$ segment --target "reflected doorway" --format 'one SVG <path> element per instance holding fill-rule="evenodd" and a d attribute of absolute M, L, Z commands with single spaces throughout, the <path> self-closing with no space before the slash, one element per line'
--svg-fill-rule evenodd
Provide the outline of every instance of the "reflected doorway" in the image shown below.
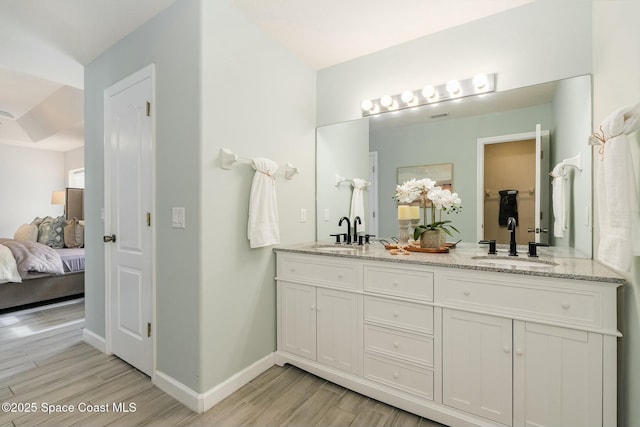
<path fill-rule="evenodd" d="M 508 244 L 511 236 L 506 227 L 508 217 L 512 216 L 517 219 L 516 240 L 519 245 L 525 245 L 530 241 L 548 243 L 549 191 L 548 185 L 549 159 L 549 130 L 542 131 L 538 124 L 535 132 L 500 136 L 478 139 L 478 240 L 493 239 L 500 244 Z"/>

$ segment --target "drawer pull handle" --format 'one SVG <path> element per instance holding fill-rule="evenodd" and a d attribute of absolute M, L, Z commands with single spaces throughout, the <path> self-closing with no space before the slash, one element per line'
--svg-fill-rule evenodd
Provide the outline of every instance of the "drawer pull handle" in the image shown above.
<path fill-rule="evenodd" d="M 524 352 L 521 348 L 517 348 L 515 351 L 516 355 L 521 356 L 525 353 Z"/>
<path fill-rule="evenodd" d="M 393 344 L 394 348 L 396 348 L 396 350 L 399 346 L 399 344 L 396 340 Z"/>
<path fill-rule="evenodd" d="M 503 348 L 504 353 L 509 354 L 511 350 L 510 346 L 508 345 L 504 345 Z"/>
<path fill-rule="evenodd" d="M 399 318 L 399 313 L 398 311 L 394 311 L 393 314 L 393 316 L 397 318 L 398 316 Z"/>
<path fill-rule="evenodd" d="M 566 302 L 565 303 L 561 303 L 563 304 L 561 305 L 563 309 L 568 309 L 570 308 L 570 304 Z"/>
<path fill-rule="evenodd" d="M 394 280 L 393 282 L 393 286 L 396 286 L 397 288 L 398 284 L 398 281 Z"/>
<path fill-rule="evenodd" d="M 466 296 L 470 296 L 471 292 L 470 290 L 464 290 L 463 293 Z"/>
<path fill-rule="evenodd" d="M 399 374 L 397 371 L 393 373 L 393 377 L 394 379 L 398 379 L 399 378 Z"/>

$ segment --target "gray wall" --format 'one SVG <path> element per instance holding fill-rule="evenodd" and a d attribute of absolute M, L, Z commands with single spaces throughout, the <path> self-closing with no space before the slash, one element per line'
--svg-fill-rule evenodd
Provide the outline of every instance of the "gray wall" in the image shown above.
<path fill-rule="evenodd" d="M 563 247 L 571 247 L 588 257 L 592 257 L 592 188 L 591 184 L 592 170 L 591 164 L 592 150 L 585 142 L 590 135 L 592 124 L 592 87 L 590 75 L 572 79 L 566 79 L 559 81 L 552 105 L 554 128 L 552 133 L 551 152 L 552 163 L 549 170 L 564 159 L 571 158 L 580 153 L 582 157 L 582 171 L 569 167 L 568 180 L 565 190 L 566 201 L 568 208 L 566 212 L 568 216 L 567 221 L 568 227 L 562 238 L 554 238 L 552 230 L 553 222 L 553 216 L 549 220 L 550 227 L 549 231 L 550 241 L 554 246 Z"/>
<path fill-rule="evenodd" d="M 29 223 L 37 216 L 58 216 L 63 215 L 63 206 L 57 206 L 51 205 L 51 196 L 53 191 L 64 190 L 66 183 L 64 164 L 64 153 L 37 149 L 26 148 L 8 145 L 0 145 L 0 206 L 2 210 L 0 217 L 0 237 L 7 237 L 12 238 L 18 227 L 25 223 Z"/>
<path fill-rule="evenodd" d="M 276 179 L 282 243 L 313 240 L 315 226 L 314 203 L 314 163 L 315 73 L 247 21 L 226 1 L 183 0 L 178 2 L 100 56 L 86 69 L 86 140 L 88 204 L 87 237 L 87 329 L 104 337 L 104 257 L 100 209 L 103 205 L 103 90 L 151 62 L 156 64 L 156 265 L 157 369 L 199 393 L 208 390 L 275 350 L 275 258 L 271 247 L 250 250 L 247 238 L 248 202 L 253 171 L 249 165 L 238 164 L 231 171 L 220 169 L 219 149 L 227 146 L 243 157 L 268 157 L 282 165 Z M 185 206 L 187 229 L 171 229 L 171 206 Z M 302 171 L 293 181 L 284 180 L 284 165 L 289 161 Z M 301 208 L 307 209 L 307 223 L 299 222 Z"/>
<path fill-rule="evenodd" d="M 368 55 L 318 71 L 318 125 L 336 123 L 361 117 L 360 105 L 363 99 L 377 98 L 385 93 L 398 94 L 407 88 L 414 89 L 423 87 L 426 83 L 441 84 L 453 78 L 464 79 L 481 72 L 497 72 L 496 89 L 500 91 L 591 73 L 591 2 L 573 1 L 536 1 L 517 8 Z"/>
<path fill-rule="evenodd" d="M 101 210 L 104 205 L 103 94 L 105 89 L 151 63 L 155 63 L 156 79 L 156 141 L 155 150 L 156 180 L 155 203 L 156 259 L 155 263 L 156 299 L 157 369 L 197 391 L 199 384 L 200 276 L 199 250 L 201 233 L 200 214 L 200 54 L 200 0 L 183 0 L 176 3 L 104 53 L 85 68 L 85 107 L 86 211 L 86 328 L 100 336 L 105 335 L 105 320 L 104 245 L 101 238 L 105 233 L 101 219 Z M 171 229 L 171 206 L 185 206 L 187 229 Z"/>
<path fill-rule="evenodd" d="M 640 26 L 637 21 L 640 14 L 640 2 L 624 0 L 615 2 L 601 1 L 594 2 L 593 25 L 594 32 L 593 41 L 594 99 L 594 131 L 598 130 L 599 123 L 612 112 L 622 107 L 636 105 L 640 100 L 640 54 Z M 621 414 L 618 424 L 622 426 L 640 426 L 640 336 L 640 257 L 635 257 L 632 271 L 624 275 L 628 281 L 619 305 L 621 330 L 624 335 L 619 346 L 619 403 Z M 629 137 L 634 158 L 636 182 L 639 189 L 640 187 L 640 131 Z M 595 238 L 597 247 L 599 227 L 595 222 Z M 594 167 L 598 168 L 597 151 L 594 157 Z M 595 202 L 597 212 L 597 196 Z"/>
<path fill-rule="evenodd" d="M 245 158 L 267 157 L 280 165 L 276 178 L 281 244 L 314 240 L 315 233 L 314 196 L 315 72 L 278 43 L 259 30 L 226 1 L 202 0 L 202 57 L 201 100 L 202 134 L 199 160 L 201 216 L 202 220 L 200 250 L 200 309 L 201 369 L 200 390 L 207 390 L 275 350 L 276 338 L 275 256 L 271 247 L 250 249 L 247 234 L 249 195 L 254 171 L 246 164 L 238 164 L 230 170 L 220 169 L 219 149 L 226 146 Z M 301 173 L 290 180 L 284 179 L 284 168 L 287 161 L 299 168 Z M 300 222 L 300 209 L 307 209 L 307 222 Z"/>
<path fill-rule="evenodd" d="M 495 113 L 431 123 L 418 124 L 392 129 L 371 131 L 370 149 L 378 152 L 383 161 L 379 162 L 379 209 L 380 235 L 386 237 L 398 235 L 397 214 L 396 204 L 392 199 L 397 181 L 397 167 L 444 163 L 454 163 L 453 188 L 462 198 L 463 208 L 461 213 L 442 216 L 444 220 L 451 220 L 460 231 L 459 238 L 469 242 L 476 240 L 477 208 L 477 165 L 476 161 L 477 139 L 487 137 L 528 132 L 535 132 L 535 124 L 540 123 L 543 129 L 549 129 L 551 125 L 551 108 L 549 104 L 505 112 Z"/>
<path fill-rule="evenodd" d="M 316 173 L 317 241 L 335 241 L 331 234 L 346 233 L 346 226 L 338 227 L 338 221 L 344 216 L 349 217 L 353 188 L 349 182 L 345 182 L 335 187 L 336 174 L 349 179 L 358 178 L 369 180 L 369 122 L 367 118 L 358 120 L 319 127 L 316 134 L 316 157 L 317 169 Z M 365 228 L 359 227 L 360 231 L 370 231 L 369 224 L 366 223 L 366 218 L 362 218 L 365 222 Z M 365 214 L 369 215 L 369 207 L 365 196 Z M 329 217 L 325 217 L 325 209 L 329 210 Z"/>

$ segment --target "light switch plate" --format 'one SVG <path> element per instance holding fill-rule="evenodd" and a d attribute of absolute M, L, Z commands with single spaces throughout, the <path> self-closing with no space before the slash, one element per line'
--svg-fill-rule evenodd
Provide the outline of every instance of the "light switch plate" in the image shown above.
<path fill-rule="evenodd" d="M 173 207 L 172 210 L 172 228 L 185 228 L 185 208 L 183 207 Z"/>

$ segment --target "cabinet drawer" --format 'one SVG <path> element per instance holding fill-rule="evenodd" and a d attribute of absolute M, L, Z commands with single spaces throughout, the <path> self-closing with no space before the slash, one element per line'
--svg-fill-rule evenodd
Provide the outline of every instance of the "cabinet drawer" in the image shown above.
<path fill-rule="evenodd" d="M 406 268 L 383 267 L 375 265 L 364 265 L 364 287 L 365 291 L 427 301 L 433 301 L 433 272 L 421 270 L 409 270 Z"/>
<path fill-rule="evenodd" d="M 365 322 L 374 323 L 402 328 L 417 332 L 429 334 L 433 334 L 433 307 L 420 305 L 402 301 L 391 300 L 369 296 L 364 296 L 364 318 Z"/>
<path fill-rule="evenodd" d="M 321 284 L 348 289 L 358 289 L 358 266 L 356 263 L 342 262 L 337 262 L 330 257 L 322 256 L 303 257 L 285 256 L 279 256 L 278 261 L 278 278 L 296 281 L 301 281 L 306 283 Z"/>
<path fill-rule="evenodd" d="M 400 332 L 386 328 L 365 324 L 364 335 L 365 351 L 380 353 L 387 356 L 400 358 L 411 362 L 433 367 L 433 357 L 434 347 L 433 338 L 428 336 L 422 336 Z"/>
<path fill-rule="evenodd" d="M 524 281 L 519 281 L 516 285 L 512 281 L 498 280 L 487 281 L 468 277 L 449 276 L 444 278 L 442 289 L 444 304 L 489 310 L 498 310 L 503 313 L 559 322 L 583 325 L 598 326 L 601 322 L 601 294 L 597 291 L 575 287 L 571 288 L 555 286 L 552 279 L 542 286 Z"/>
<path fill-rule="evenodd" d="M 399 389 L 406 391 L 433 401 L 433 372 L 429 370 L 417 368 L 387 359 L 369 354 L 365 354 L 364 361 L 364 374 L 365 378 Z"/>

